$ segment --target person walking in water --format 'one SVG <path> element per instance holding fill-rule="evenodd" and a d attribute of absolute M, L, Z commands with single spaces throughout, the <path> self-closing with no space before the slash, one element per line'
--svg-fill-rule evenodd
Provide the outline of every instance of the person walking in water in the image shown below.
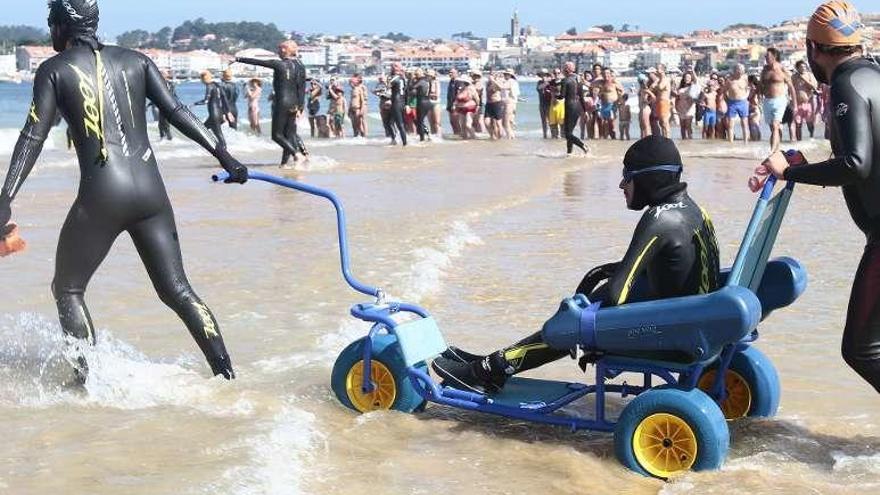
<path fill-rule="evenodd" d="M 403 67 L 398 61 L 392 65 L 392 73 L 388 83 L 390 89 L 391 103 L 391 118 L 393 125 L 396 129 L 402 145 L 407 146 L 407 138 L 406 129 L 404 121 L 404 111 L 407 88 Z M 395 144 L 395 140 L 392 135 L 392 144 Z"/>
<path fill-rule="evenodd" d="M 865 234 L 866 244 L 853 283 L 842 341 L 841 351 L 844 361 L 880 394 L 880 274 L 880 154 L 877 147 L 880 142 L 880 67 L 863 55 L 862 38 L 865 31 L 855 7 L 847 1 L 833 0 L 821 5 L 813 14 L 807 28 L 807 59 L 817 82 L 830 85 L 830 107 L 832 114 L 829 118 L 833 158 L 808 165 L 800 153 L 788 156 L 776 150 L 763 164 L 777 177 L 788 181 L 825 187 L 840 187 L 854 223 Z M 784 78 L 779 74 L 773 83 L 783 84 Z M 784 97 L 784 87 L 777 90 Z"/>
<path fill-rule="evenodd" d="M 208 71 L 204 71 L 201 75 L 201 80 L 205 84 L 206 90 L 205 97 L 201 100 L 193 104 L 196 105 L 206 105 L 208 109 L 208 117 L 204 124 L 209 129 L 213 132 L 220 144 L 225 148 L 226 142 L 222 130 L 222 125 L 224 120 L 231 123 L 235 121 L 235 117 L 230 112 L 224 91 L 214 79 L 213 75 Z"/>
<path fill-rule="evenodd" d="M 761 84 L 764 94 L 764 114 L 771 131 L 770 137 L 771 153 L 779 150 L 782 137 L 782 121 L 789 103 L 796 100 L 794 88 L 790 75 L 780 62 L 781 52 L 775 48 L 769 48 L 765 56 L 766 64 L 761 75 Z"/>
<path fill-rule="evenodd" d="M 308 156 L 308 152 L 297 131 L 297 119 L 304 109 L 307 76 L 305 67 L 297 57 L 298 51 L 298 45 L 293 40 L 288 40 L 279 44 L 278 49 L 279 60 L 266 60 L 237 57 L 235 62 L 270 68 L 273 70 L 273 83 L 274 97 L 272 109 L 272 140 L 280 146 L 284 153 L 282 160 L 282 165 L 286 165 L 291 156 L 296 163 L 298 152 L 304 157 Z"/>
<path fill-rule="evenodd" d="M 579 138 L 575 136 L 574 131 L 577 126 L 583 112 L 582 102 L 583 98 L 581 86 L 577 76 L 575 66 L 573 62 L 567 62 L 564 66 L 564 73 L 565 77 L 562 83 L 562 98 L 565 104 L 564 129 L 564 133 L 566 140 L 567 153 L 570 155 L 573 151 L 575 145 L 585 153 L 587 153 L 587 148 Z"/>
<path fill-rule="evenodd" d="M 220 85 L 224 93 L 230 113 L 234 118 L 229 121 L 229 125 L 231 129 L 237 130 L 238 120 L 239 120 L 238 101 L 240 94 L 239 87 L 234 81 L 232 71 L 227 68 L 222 75 L 222 82 Z"/>
<path fill-rule="evenodd" d="M 260 102 L 262 95 L 262 80 L 254 78 L 250 80 L 247 86 L 246 95 L 248 103 L 248 114 L 251 131 L 258 135 L 262 134 L 260 119 Z"/>
<path fill-rule="evenodd" d="M 33 83 L 33 99 L 26 122 L 12 154 L 10 166 L 0 194 L 0 225 L 6 226 L 11 216 L 10 206 L 37 161 L 56 114 L 63 115 L 69 126 L 78 157 L 81 176 L 78 194 L 61 231 L 55 261 L 55 273 L 52 288 L 64 334 L 93 345 L 95 340 L 94 326 L 83 297 L 88 283 L 121 232 L 129 232 L 160 299 L 183 320 L 215 374 L 234 379 L 234 372 L 214 315 L 190 287 L 183 266 L 178 233 L 172 209 L 147 135 L 146 100 L 150 99 L 177 129 L 211 153 L 230 174 L 229 182 L 246 183 L 248 172 L 171 92 L 155 64 L 143 54 L 116 46 L 103 46 L 97 39 L 99 12 L 96 0 L 50 0 L 48 22 L 57 55 L 40 65 Z M 82 354 L 75 360 L 78 379 L 86 381 L 88 366 Z"/>

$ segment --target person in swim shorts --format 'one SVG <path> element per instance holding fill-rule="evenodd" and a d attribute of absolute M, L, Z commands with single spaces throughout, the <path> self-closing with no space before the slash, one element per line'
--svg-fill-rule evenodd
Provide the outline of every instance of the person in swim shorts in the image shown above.
<path fill-rule="evenodd" d="M 550 90 L 552 93 L 552 102 L 548 117 L 548 123 L 550 127 L 551 135 L 552 139 L 557 139 L 564 134 L 560 130 L 564 124 L 565 112 L 565 107 L 564 98 L 562 95 L 562 71 L 559 69 L 555 69 L 553 75 L 550 85 Z"/>
<path fill-rule="evenodd" d="M 734 119 L 739 118 L 743 136 L 743 142 L 748 144 L 749 138 L 748 120 L 749 114 L 749 106 L 748 99 L 749 91 L 748 78 L 745 72 L 745 67 L 741 64 L 737 64 L 733 72 L 727 80 L 725 88 L 725 94 L 727 103 L 728 135 L 728 142 L 733 143 L 735 136 Z"/>
<path fill-rule="evenodd" d="M 603 307 L 623 305 L 627 303 L 709 293 L 718 289 L 720 276 L 718 247 L 712 222 L 708 214 L 688 195 L 687 184 L 680 181 L 683 166 L 680 154 L 671 140 L 660 136 L 650 136 L 633 143 L 624 157 L 623 179 L 620 183 L 629 209 L 639 211 L 647 208 L 636 228 L 630 245 L 621 261 L 602 265 L 589 271 L 576 289 L 576 293 L 589 296 L 591 302 L 601 301 Z M 570 355 L 570 351 L 553 349 L 543 341 L 540 331 L 512 345 L 485 356 L 473 354 L 451 347 L 432 363 L 432 368 L 443 381 L 444 385 L 479 393 L 494 393 L 500 391 L 510 377 Z M 647 277 L 649 288 L 645 296 L 637 298 L 630 293 L 633 285 L 642 275 Z"/>
<path fill-rule="evenodd" d="M 772 47 L 767 50 L 765 58 L 766 63 L 761 76 L 761 84 L 764 96 L 764 113 L 767 124 L 771 127 L 771 134 L 770 138 L 771 152 L 778 151 L 782 136 L 782 124 L 789 102 L 795 100 L 794 88 L 787 70 L 780 64 L 780 53 L 778 49 Z"/>
<path fill-rule="evenodd" d="M 866 236 L 866 244 L 853 283 L 842 341 L 842 354 L 844 361 L 880 394 L 880 151 L 880 68 L 871 60 L 863 56 L 862 39 L 865 29 L 856 8 L 848 1 L 833 0 L 820 5 L 810 19 L 807 30 L 807 57 L 809 65 L 818 82 L 830 85 L 830 119 L 833 159 L 807 165 L 800 154 L 790 157 L 776 151 L 763 163 L 776 177 L 789 181 L 826 187 L 840 187 L 854 223 Z"/>
<path fill-rule="evenodd" d="M 705 87 L 700 97 L 700 101 L 704 108 L 703 113 L 703 139 L 715 139 L 715 129 L 718 123 L 717 114 L 717 108 L 718 84 L 716 79 L 711 79 Z"/>
<path fill-rule="evenodd" d="M 797 105 L 794 112 L 794 122 L 797 140 L 802 141 L 802 129 L 805 123 L 810 136 L 812 139 L 814 135 L 814 125 L 816 117 L 815 101 L 814 96 L 818 89 L 818 83 L 814 75 L 808 72 L 806 62 L 802 61 L 798 61 L 795 66 L 796 70 L 792 77 L 792 83 L 794 87 L 797 100 Z"/>
<path fill-rule="evenodd" d="M 145 100 L 150 99 L 177 129 L 211 153 L 230 174 L 229 182 L 247 182 L 248 170 L 230 155 L 221 142 L 172 94 L 156 65 L 146 56 L 135 51 L 101 44 L 96 37 L 100 12 L 96 0 L 50 0 L 48 21 L 54 48 L 59 53 L 42 64 L 35 75 L 32 100 L 26 122 L 12 154 L 10 166 L 0 194 L 0 226 L 6 226 L 11 216 L 10 206 L 37 161 L 56 114 L 62 115 L 69 125 L 79 161 L 81 185 L 59 236 L 52 287 L 63 332 L 79 342 L 95 343 L 94 325 L 84 299 L 87 285 L 121 232 L 128 232 L 162 302 L 177 313 L 200 348 L 214 374 L 234 379 L 234 372 L 216 320 L 208 306 L 193 292 L 184 270 L 174 215 L 147 133 Z M 81 381 L 86 381 L 87 364 L 81 355 L 75 364 Z"/>
<path fill-rule="evenodd" d="M 624 92 L 622 85 L 616 79 L 613 72 L 610 68 L 604 68 L 603 73 L 600 96 L 601 100 L 598 115 L 601 120 L 600 127 L 604 127 L 605 132 L 602 135 L 613 140 L 616 140 L 616 104 Z"/>

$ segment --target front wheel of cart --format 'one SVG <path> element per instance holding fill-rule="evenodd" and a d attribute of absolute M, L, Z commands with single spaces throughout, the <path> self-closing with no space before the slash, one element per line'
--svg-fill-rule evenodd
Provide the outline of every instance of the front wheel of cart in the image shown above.
<path fill-rule="evenodd" d="M 627 405 L 620 417 L 614 431 L 615 452 L 620 462 L 628 468 L 643 475 L 666 479 L 689 471 L 711 470 L 721 468 L 729 448 L 729 430 L 724 417 L 718 406 L 708 395 L 697 389 L 687 391 L 673 388 L 656 388 L 642 393 Z"/>
<path fill-rule="evenodd" d="M 375 336 L 373 343 L 370 377 L 374 389 L 368 393 L 363 390 L 364 362 L 363 355 L 368 338 L 364 338 L 354 342 L 344 349 L 337 359 L 332 372 L 331 385 L 335 395 L 342 404 L 349 408 L 362 413 L 378 410 L 395 410 L 410 413 L 423 410 L 426 402 L 413 387 L 409 379 L 406 365 L 395 336 L 390 334 L 380 334 Z M 425 364 L 418 365 L 426 370 Z"/>

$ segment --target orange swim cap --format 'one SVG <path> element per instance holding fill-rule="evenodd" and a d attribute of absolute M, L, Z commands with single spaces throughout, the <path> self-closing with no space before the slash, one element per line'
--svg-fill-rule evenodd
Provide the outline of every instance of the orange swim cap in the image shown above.
<path fill-rule="evenodd" d="M 863 25 L 859 14 L 853 5 L 847 0 L 831 0 L 817 7 L 809 22 L 807 32 L 807 39 L 819 44 L 831 46 L 852 46 L 862 44 Z"/>

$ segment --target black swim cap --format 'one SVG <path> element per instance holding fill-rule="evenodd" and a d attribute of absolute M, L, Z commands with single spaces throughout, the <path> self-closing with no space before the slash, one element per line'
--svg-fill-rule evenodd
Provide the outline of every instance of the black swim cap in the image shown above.
<path fill-rule="evenodd" d="M 97 30 L 99 18 L 99 9 L 97 4 L 97 0 L 49 0 L 48 4 L 49 10 L 49 16 L 48 21 L 50 26 L 56 25 L 61 26 L 66 26 L 96 32 Z"/>
<path fill-rule="evenodd" d="M 672 140 L 658 135 L 652 135 L 641 139 L 631 146 L 624 157 L 624 174 L 632 179 L 634 183 L 634 193 L 630 209 L 640 210 L 647 206 L 655 206 L 660 203 L 672 192 L 679 190 L 680 179 L 683 168 L 683 164 L 679 151 Z"/>
<path fill-rule="evenodd" d="M 630 171 L 635 171 L 659 165 L 683 165 L 680 154 L 672 140 L 658 135 L 652 135 L 641 139 L 634 143 L 625 154 L 624 161 L 625 168 Z"/>
<path fill-rule="evenodd" d="M 48 17 L 48 23 L 50 27 L 56 27 L 60 29 L 60 34 L 63 39 L 53 39 L 56 50 L 61 51 L 67 41 L 80 42 L 84 43 L 95 49 L 99 46 L 96 33 L 98 28 L 99 16 L 99 11 L 97 0 L 49 0 L 48 5 L 49 12 Z"/>

